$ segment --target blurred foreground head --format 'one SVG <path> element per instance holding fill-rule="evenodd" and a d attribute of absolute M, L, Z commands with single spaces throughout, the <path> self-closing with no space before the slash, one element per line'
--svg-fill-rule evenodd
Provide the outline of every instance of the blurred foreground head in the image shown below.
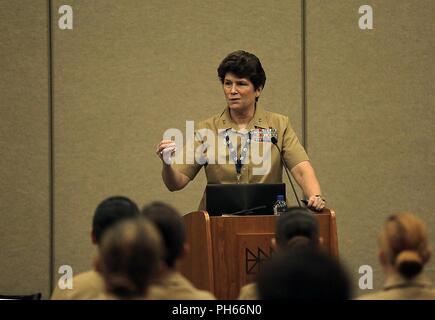
<path fill-rule="evenodd" d="M 288 211 L 280 215 L 277 221 L 275 233 L 276 233 L 276 244 L 280 250 L 288 248 L 295 249 L 305 247 L 317 247 L 319 243 L 319 228 L 318 223 L 314 215 L 304 208 L 293 207 L 288 209 Z"/>
<path fill-rule="evenodd" d="M 142 216 L 153 222 L 161 234 L 165 250 L 164 261 L 169 268 L 174 268 L 178 259 L 182 257 L 186 249 L 186 234 L 185 225 L 181 215 L 177 210 L 169 205 L 162 202 L 153 202 L 142 209 Z"/>
<path fill-rule="evenodd" d="M 344 268 L 339 264 L 337 260 L 317 250 L 301 249 L 297 249 L 279 252 L 266 264 L 260 273 L 258 279 L 258 290 L 260 298 L 264 300 L 346 300 L 351 298 L 351 287 L 348 275 Z"/>
<path fill-rule="evenodd" d="M 155 275 L 163 252 L 160 235 L 152 223 L 146 219 L 142 218 L 137 218 L 124 221 L 117 224 L 107 231 L 103 236 L 100 246 L 100 254 L 98 262 L 98 269 L 101 273 L 104 279 L 108 293 L 112 294 L 121 299 L 130 299 L 144 297 L 152 279 Z"/>

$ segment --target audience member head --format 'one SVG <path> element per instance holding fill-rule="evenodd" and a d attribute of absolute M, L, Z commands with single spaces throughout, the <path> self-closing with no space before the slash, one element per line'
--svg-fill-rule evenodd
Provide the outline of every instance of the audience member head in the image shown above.
<path fill-rule="evenodd" d="M 260 299 L 267 300 L 346 300 L 351 298 L 351 287 L 349 278 L 347 273 L 337 260 L 329 256 L 318 250 L 304 248 L 279 252 L 270 260 L 265 265 L 258 277 L 258 290 Z"/>
<path fill-rule="evenodd" d="M 133 201 L 126 197 L 120 196 L 114 196 L 106 199 L 101 202 L 97 207 L 94 214 L 92 226 L 92 237 L 93 243 L 99 245 L 104 232 L 117 223 L 125 219 L 137 217 L 139 214 L 139 208 Z"/>
<path fill-rule="evenodd" d="M 431 254 L 425 225 L 421 220 L 411 213 L 403 213 L 390 216 L 386 221 L 379 238 L 380 254 L 379 254 L 381 263 L 387 271 L 394 270 L 404 277 L 408 279 L 415 277 L 421 272 L 425 264 L 429 261 Z"/>
<path fill-rule="evenodd" d="M 142 215 L 152 221 L 160 232 L 162 237 L 165 250 L 164 260 L 166 265 L 170 268 L 174 268 L 178 259 L 184 254 L 187 249 L 186 240 L 186 232 L 184 222 L 179 212 L 171 206 L 161 202 L 153 202 L 143 208 Z"/>
<path fill-rule="evenodd" d="M 317 247 L 319 243 L 319 228 L 318 223 L 313 214 L 306 209 L 298 207 L 293 207 L 288 209 L 288 211 L 280 215 L 277 221 L 275 233 L 276 233 L 274 245 L 280 250 L 290 248 L 313 247 Z"/>
<path fill-rule="evenodd" d="M 163 254 L 162 241 L 159 232 L 151 222 L 144 218 L 137 218 L 123 221 L 113 226 L 103 235 L 100 246 L 99 256 L 97 262 L 97 269 L 101 274 L 105 282 L 107 292 L 121 299 L 128 299 L 144 297 L 151 282 L 157 271 L 159 263 Z"/>

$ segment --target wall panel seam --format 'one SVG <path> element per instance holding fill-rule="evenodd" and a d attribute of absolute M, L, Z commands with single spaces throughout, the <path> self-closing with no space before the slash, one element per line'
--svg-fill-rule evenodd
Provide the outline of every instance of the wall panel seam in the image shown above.
<path fill-rule="evenodd" d="M 301 0 L 301 93 L 302 107 L 301 105 L 302 111 L 302 144 L 308 154 L 307 131 L 308 122 L 307 115 L 307 96 L 306 92 L 307 84 L 306 59 L 306 0 Z"/>
<path fill-rule="evenodd" d="M 49 222 L 50 226 L 49 237 L 49 289 L 48 291 L 51 297 L 54 281 L 54 253 L 55 255 L 54 247 L 55 245 L 54 240 L 54 178 L 54 119 L 53 96 L 53 44 L 52 19 L 52 0 L 47 0 L 48 20 L 48 61 L 48 99 L 49 139 L 49 196 Z"/>

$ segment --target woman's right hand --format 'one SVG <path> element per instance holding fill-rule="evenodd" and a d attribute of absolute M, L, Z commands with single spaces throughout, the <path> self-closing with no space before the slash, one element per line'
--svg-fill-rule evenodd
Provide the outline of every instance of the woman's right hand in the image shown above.
<path fill-rule="evenodd" d="M 164 163 L 168 165 L 170 165 L 172 161 L 172 157 L 177 149 L 176 143 L 174 141 L 170 140 L 162 140 L 156 147 L 156 151 L 155 151 L 157 155 L 162 161 Z"/>

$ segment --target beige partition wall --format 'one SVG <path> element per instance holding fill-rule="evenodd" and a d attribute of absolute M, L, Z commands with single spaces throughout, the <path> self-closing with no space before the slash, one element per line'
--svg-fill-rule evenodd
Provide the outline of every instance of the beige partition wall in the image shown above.
<path fill-rule="evenodd" d="M 154 151 L 165 130 L 175 127 L 185 132 L 186 120 L 198 121 L 222 111 L 226 105 L 216 71 L 218 64 L 230 52 L 240 49 L 251 51 L 259 56 L 267 73 L 267 82 L 261 101 L 269 110 L 289 115 L 298 134 L 301 133 L 300 5 L 299 1 L 160 1 L 119 1 L 111 0 L 77 1 L 57 1 L 53 2 L 53 13 L 62 5 L 68 4 L 73 8 L 73 30 L 54 29 L 54 42 L 55 174 L 55 270 L 61 265 L 70 265 L 76 273 L 91 267 L 92 248 L 89 236 L 93 212 L 98 203 L 106 197 L 118 194 L 129 196 L 140 205 L 153 200 L 164 200 L 174 205 L 183 213 L 196 210 L 206 183 L 202 171 L 185 190 L 174 193 L 167 191 L 161 179 L 161 163 Z M 58 26 L 55 18 L 52 26 Z"/>
<path fill-rule="evenodd" d="M 332 0 L 328 1 L 308 0 L 306 14 L 307 76 L 308 152 L 317 164 L 318 174 L 330 205 L 337 210 L 340 254 L 352 273 L 357 294 L 369 292 L 358 289 L 359 267 L 367 264 L 374 268 L 374 289 L 381 289 L 383 277 L 377 259 L 377 236 L 385 218 L 390 214 L 402 211 L 415 212 L 427 222 L 433 244 L 435 244 L 435 219 L 433 207 L 435 172 L 434 90 L 435 68 L 433 61 L 435 55 L 434 22 L 435 2 L 430 0 L 420 1 L 405 0 L 353 1 Z M 361 15 L 357 10 L 364 4 L 371 5 L 373 10 L 373 29 L 360 30 L 358 22 Z M 435 277 L 434 263 L 428 265 L 429 276 Z"/>
<path fill-rule="evenodd" d="M 184 213 L 197 209 L 206 181 L 202 171 L 185 190 L 173 193 L 167 191 L 160 177 L 161 163 L 153 151 L 166 129 L 175 128 L 185 132 L 186 120 L 198 121 L 222 111 L 226 104 L 216 72 L 217 66 L 227 53 L 239 49 L 253 52 L 260 57 L 267 74 L 266 86 L 260 101 L 267 109 L 288 115 L 299 137 L 305 132 L 307 147 L 329 205 L 337 211 L 340 256 L 352 274 L 356 294 L 368 292 L 358 289 L 359 267 L 367 264 L 374 269 L 374 287 L 379 290 L 383 279 L 376 255 L 376 239 L 385 217 L 397 211 L 414 211 L 427 222 L 430 233 L 435 227 L 435 219 L 431 207 L 435 176 L 434 117 L 431 111 L 435 98 L 432 88 L 435 78 L 433 59 L 435 48 L 433 35 L 435 4 L 432 0 L 382 0 L 228 1 L 52 0 L 52 17 L 49 21 L 48 0 L 0 1 L 0 82 L 1 132 L 0 199 L 1 207 L 0 294 L 24 294 L 42 292 L 46 299 L 60 276 L 57 271 L 61 265 L 70 265 L 75 273 L 91 268 L 91 260 L 95 251 L 90 242 L 91 221 L 94 209 L 101 200 L 111 195 L 127 195 L 141 205 L 154 200 L 165 200 Z M 357 9 L 368 4 L 373 10 L 373 29 L 360 30 L 358 22 L 362 14 Z M 73 11 L 72 30 L 60 28 L 58 20 L 65 21 L 58 8 L 68 4 Z M 52 27 L 52 61 L 49 52 L 49 22 Z M 428 276 L 435 277 L 434 263 L 428 265 Z M 49 79 L 50 61 L 54 77 Z"/>
<path fill-rule="evenodd" d="M 12 1 L 1 0 L 0 6 L 0 154 L 0 295 L 25 295 L 40 292 L 47 298 L 49 291 L 50 232 L 49 187 L 49 125 L 48 38 L 48 10 L 47 1 L 42 0 Z"/>

